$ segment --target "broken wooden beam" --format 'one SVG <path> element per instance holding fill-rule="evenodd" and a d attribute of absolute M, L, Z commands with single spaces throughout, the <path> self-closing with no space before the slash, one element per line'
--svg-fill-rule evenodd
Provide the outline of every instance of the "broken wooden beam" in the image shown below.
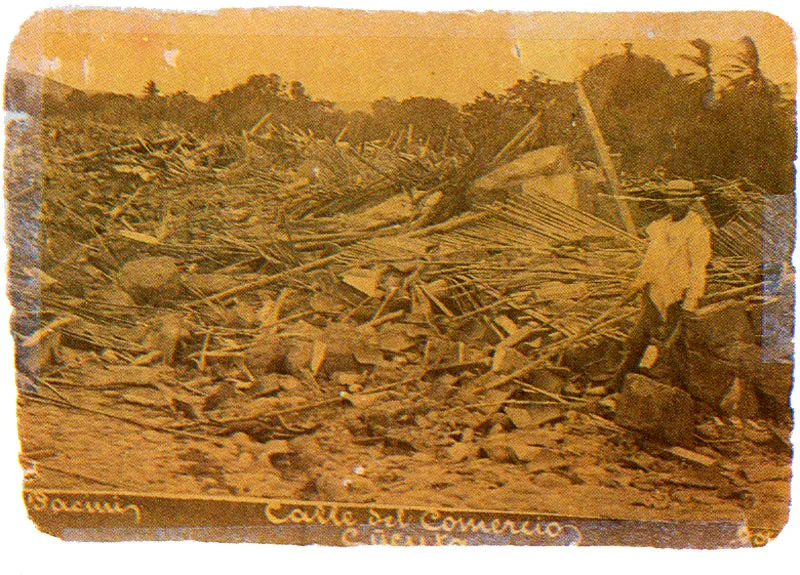
<path fill-rule="evenodd" d="M 598 124 L 589 100 L 579 80 L 575 82 L 578 102 L 583 112 L 588 127 L 597 151 L 601 165 L 611 187 L 621 217 L 626 230 L 636 236 L 636 227 L 627 204 L 620 196 L 623 190 L 608 148 Z"/>

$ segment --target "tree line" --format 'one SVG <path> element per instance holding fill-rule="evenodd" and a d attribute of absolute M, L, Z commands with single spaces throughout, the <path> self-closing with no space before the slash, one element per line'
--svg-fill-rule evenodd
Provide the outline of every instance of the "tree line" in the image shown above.
<path fill-rule="evenodd" d="M 632 44 L 625 44 L 619 53 L 607 55 L 583 72 L 579 78 L 591 102 L 606 141 L 619 160 L 619 169 L 633 178 L 662 172 L 691 179 L 745 177 L 772 193 L 791 193 L 794 189 L 794 161 L 796 153 L 796 102 L 763 74 L 756 44 L 747 36 L 742 41 L 734 64 L 715 70 L 712 45 L 700 38 L 690 42 L 689 53 L 680 55 L 691 69 L 673 74 L 661 60 L 636 53 Z M 539 130 L 527 144 L 531 148 L 557 144 L 567 145 L 575 161 L 595 161 L 594 151 L 577 102 L 573 83 L 555 81 L 535 72 L 499 94 L 485 92 L 461 107 L 440 98 L 413 97 L 400 100 L 386 97 L 372 102 L 369 111 L 344 112 L 331 101 L 312 97 L 300 81 L 286 81 L 276 74 L 250 76 L 247 81 L 202 101 L 185 91 L 162 95 L 154 81 L 147 82 L 141 94 L 86 93 L 75 90 L 64 100 L 44 95 L 42 114 L 117 124 L 133 124 L 158 130 L 166 124 L 201 135 L 214 133 L 237 134 L 250 129 L 269 113 L 269 122 L 360 145 L 364 141 L 383 140 L 393 145 L 412 144 L 441 152 L 456 150 L 477 156 L 492 157 L 537 113 L 541 114 Z"/>

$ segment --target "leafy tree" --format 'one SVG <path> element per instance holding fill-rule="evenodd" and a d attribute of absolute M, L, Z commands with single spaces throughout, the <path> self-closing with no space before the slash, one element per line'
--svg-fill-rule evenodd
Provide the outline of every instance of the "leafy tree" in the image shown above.
<path fill-rule="evenodd" d="M 291 81 L 289 93 L 292 100 L 305 102 L 310 101 L 309 97 L 306 93 L 305 88 L 301 82 L 297 81 Z"/>
<path fill-rule="evenodd" d="M 143 89 L 143 94 L 148 98 L 153 98 L 157 97 L 160 93 L 160 91 L 156 84 L 154 80 L 150 79 L 152 80 L 148 80 Z"/>
<path fill-rule="evenodd" d="M 712 46 L 700 37 L 689 42 L 697 51 L 695 55 L 680 54 L 679 56 L 683 59 L 694 64 L 703 71 L 703 75 L 697 78 L 691 73 L 686 76 L 687 79 L 691 79 L 691 84 L 701 91 L 702 104 L 707 108 L 711 108 L 716 102 L 716 83 L 712 66 Z M 679 74 L 679 79 L 683 78 Z"/>
<path fill-rule="evenodd" d="M 224 90 L 210 98 L 208 105 L 213 123 L 217 130 L 237 133 L 243 130 L 248 130 L 267 114 L 271 114 L 271 121 L 301 128 L 318 130 L 323 125 L 322 132 L 328 134 L 326 126 L 331 123 L 329 116 L 334 106 L 329 102 L 314 100 L 306 91 L 301 82 L 293 81 L 288 85 L 276 74 L 251 76 L 245 83 L 228 90 Z"/>
<path fill-rule="evenodd" d="M 669 90 L 672 77 L 663 62 L 649 56 L 635 54 L 632 46 L 627 46 L 624 54 L 609 55 L 585 71 L 581 79 L 604 136 L 613 151 L 620 154 L 621 167 L 624 171 L 636 174 L 648 174 L 664 163 L 670 144 L 668 126 L 669 117 L 663 113 L 663 96 Z M 580 148 L 580 155 L 585 157 L 588 152 L 594 160 L 593 147 L 588 146 L 584 143 Z"/>
<path fill-rule="evenodd" d="M 415 143 L 424 144 L 437 148 L 442 146 L 446 137 L 454 133 L 458 126 L 458 108 L 442 98 L 413 97 L 398 101 L 391 98 L 384 98 L 372 103 L 372 110 L 378 132 L 377 136 L 385 139 L 393 133 L 398 135 L 402 132 Z"/>
<path fill-rule="evenodd" d="M 464 115 L 464 133 L 478 155 L 488 158 L 493 157 L 525 124 L 530 114 L 523 104 L 504 94 L 496 95 L 485 91 L 473 101 L 463 106 L 462 111 Z"/>
<path fill-rule="evenodd" d="M 704 78 L 711 78 L 713 74 L 712 67 L 712 46 L 700 37 L 689 42 L 699 53 L 694 55 L 680 54 L 679 56 L 683 59 L 694 64 L 703 70 L 705 74 Z"/>
<path fill-rule="evenodd" d="M 776 84 L 765 77 L 760 67 L 760 58 L 755 44 L 751 38 L 745 36 L 740 42 L 742 47 L 737 64 L 733 65 L 726 75 L 731 81 L 722 92 L 715 118 L 717 129 L 714 144 L 719 152 L 712 156 L 707 172 L 721 175 L 725 177 L 745 176 L 769 191 L 780 193 L 790 193 L 794 191 L 795 172 L 793 164 L 796 157 L 796 105 L 793 99 L 784 97 Z"/>
<path fill-rule="evenodd" d="M 313 98 L 299 80 L 286 82 L 278 74 L 257 74 L 203 102 L 184 91 L 163 96 L 152 79 L 146 83 L 142 96 L 85 93 L 75 89 L 62 104 L 51 98 L 43 99 L 44 113 L 115 124 L 150 124 L 153 130 L 168 122 L 195 133 L 217 132 L 239 134 L 269 114 L 271 124 L 292 126 L 320 137 L 339 138 L 357 145 L 369 140 L 406 137 L 417 151 L 426 144 L 433 149 L 459 150 L 473 155 L 463 172 L 477 175 L 534 114 L 541 113 L 541 123 L 536 136 L 524 144 L 530 148 L 559 144 L 569 145 L 574 159 L 596 160 L 594 147 L 585 127 L 572 83 L 553 81 L 534 71 L 528 79 L 520 80 L 500 94 L 485 92 L 460 108 L 440 98 L 413 97 L 400 100 L 384 97 L 372 103 L 370 112 L 344 113 L 327 100 Z M 714 69 L 712 45 L 699 37 L 689 42 L 695 53 L 679 55 L 696 68 L 672 75 L 661 60 L 637 54 L 632 43 L 625 44 L 620 52 L 603 57 L 580 76 L 608 145 L 620 158 L 620 169 L 631 175 L 648 175 L 663 167 L 672 175 L 699 178 L 744 176 L 772 192 L 790 193 L 794 188 L 794 161 L 796 145 L 795 102 L 782 94 L 780 88 L 764 75 L 756 45 L 750 37 L 744 37 L 735 63 L 722 71 Z M 13 83 L 6 86 L 6 102 L 16 101 L 23 87 Z"/>

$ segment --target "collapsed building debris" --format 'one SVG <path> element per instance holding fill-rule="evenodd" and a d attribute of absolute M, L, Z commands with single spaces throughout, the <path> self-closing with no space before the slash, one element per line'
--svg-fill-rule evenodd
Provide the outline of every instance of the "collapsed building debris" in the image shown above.
<path fill-rule="evenodd" d="M 204 444 L 173 444 L 182 470 L 208 492 L 287 496 L 312 493 L 331 500 L 426 499 L 434 488 L 445 503 L 475 497 L 447 478 L 447 473 L 471 473 L 476 487 L 515 485 L 524 492 L 593 486 L 634 506 L 659 509 L 715 498 L 746 507 L 752 503 L 757 465 L 784 465 L 788 456 L 790 363 L 762 362 L 761 318 L 767 307 L 791 298 L 791 291 L 764 293 L 763 256 L 751 250 L 759 233 L 758 191 L 746 182 L 700 182 L 714 226 L 714 250 L 706 295 L 688 328 L 689 376 L 685 391 L 638 375 L 618 399 L 592 394 L 613 372 L 637 308 L 619 301 L 641 261 L 645 240 L 597 216 L 579 197 L 575 171 L 562 147 L 525 152 L 469 182 L 470 207 L 443 221 L 423 224 L 468 160 L 424 147 L 368 142 L 358 149 L 264 121 L 239 137 L 203 141 L 189 134 L 168 134 L 147 142 L 102 126 L 12 124 L 15 156 L 9 160 L 10 280 L 22 418 L 29 409 L 94 415 L 139 427 L 148 442 L 167 435 Z M 643 182 L 623 182 L 637 223 L 658 211 Z M 40 183 L 13 181 L 41 166 Z M 473 465 L 478 459 L 500 464 L 483 470 Z M 161 482 L 188 490 L 171 476 Z"/>

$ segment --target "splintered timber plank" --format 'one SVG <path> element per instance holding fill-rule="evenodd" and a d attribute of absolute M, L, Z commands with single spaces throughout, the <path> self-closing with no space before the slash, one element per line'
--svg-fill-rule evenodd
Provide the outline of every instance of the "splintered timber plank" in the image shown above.
<path fill-rule="evenodd" d="M 625 231 L 591 213 L 583 211 L 543 195 L 535 196 L 526 196 L 509 201 L 509 204 L 531 210 L 546 212 L 549 217 L 561 217 L 571 220 L 571 225 L 578 225 L 587 231 L 591 231 L 594 226 L 600 226 L 618 236 L 622 236 L 636 244 L 643 243 L 640 237 Z M 530 201 L 530 207 L 523 206 L 523 201 Z"/>
<path fill-rule="evenodd" d="M 254 281 L 222 291 L 197 301 L 198 302 L 218 302 L 240 294 L 267 286 L 291 274 L 311 271 L 335 262 L 339 258 L 339 254 L 335 254 L 330 256 L 324 257 L 302 265 L 282 271 Z"/>
<path fill-rule="evenodd" d="M 552 99 L 543 109 L 537 112 L 497 154 L 494 158 L 493 163 L 497 164 L 508 153 L 524 140 L 536 133 L 540 127 L 541 123 L 540 121 L 543 110 L 549 107 L 555 102 Z"/>
<path fill-rule="evenodd" d="M 674 446 L 664 450 L 675 456 L 690 462 L 699 464 L 705 467 L 709 467 L 717 462 L 717 460 L 713 458 L 690 450 L 679 446 Z"/>
<path fill-rule="evenodd" d="M 631 234 L 636 235 L 636 228 L 628 206 L 625 201 L 617 197 L 621 193 L 622 187 L 608 149 L 588 98 L 580 81 L 575 81 L 577 99 L 582 109 L 588 127 L 598 153 L 598 157 L 615 196 L 619 211 L 626 229 Z"/>

